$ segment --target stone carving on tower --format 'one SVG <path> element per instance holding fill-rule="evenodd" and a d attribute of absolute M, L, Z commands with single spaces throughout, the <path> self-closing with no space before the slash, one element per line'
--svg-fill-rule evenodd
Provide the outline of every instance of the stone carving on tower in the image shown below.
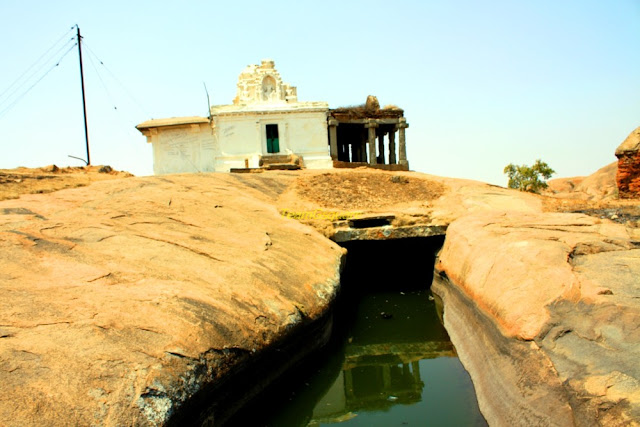
<path fill-rule="evenodd" d="M 259 104 L 288 104 L 297 103 L 297 92 L 296 87 L 283 83 L 279 73 L 274 67 L 274 60 L 265 59 L 261 61 L 261 65 L 250 65 L 245 68 L 240 75 L 238 81 L 236 97 L 232 103 L 237 106 Z"/>

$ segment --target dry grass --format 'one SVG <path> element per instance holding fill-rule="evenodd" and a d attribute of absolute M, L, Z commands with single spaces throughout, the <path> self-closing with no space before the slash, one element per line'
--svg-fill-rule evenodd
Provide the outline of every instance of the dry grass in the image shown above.
<path fill-rule="evenodd" d="M 72 167 L 60 168 L 53 165 L 48 167 L 38 168 L 28 168 L 4 169 L 0 170 L 0 200 L 13 199 L 17 198 L 24 194 L 48 193 L 64 189 L 85 186 L 96 181 L 129 177 L 134 175 L 127 172 L 116 171 L 107 166 Z"/>
<path fill-rule="evenodd" d="M 297 182 L 297 189 L 299 196 L 326 208 L 350 210 L 369 209 L 376 209 L 395 204 L 412 202 L 433 200 L 441 196 L 445 190 L 445 186 L 438 182 L 391 172 L 371 172 L 356 171 L 348 173 L 326 173 L 309 177 L 300 177 Z"/>

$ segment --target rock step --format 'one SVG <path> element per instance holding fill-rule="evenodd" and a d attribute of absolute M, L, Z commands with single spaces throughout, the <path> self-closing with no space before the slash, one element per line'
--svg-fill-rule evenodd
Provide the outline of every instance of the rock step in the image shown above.
<path fill-rule="evenodd" d="M 263 155 L 260 160 L 260 166 L 265 166 L 271 164 L 292 163 L 296 163 L 299 157 L 291 154 L 270 154 L 268 155 Z"/>
<path fill-rule="evenodd" d="M 302 167 L 298 164 L 288 163 L 272 163 L 274 164 L 269 164 L 262 167 L 268 170 L 300 170 L 301 168 Z"/>

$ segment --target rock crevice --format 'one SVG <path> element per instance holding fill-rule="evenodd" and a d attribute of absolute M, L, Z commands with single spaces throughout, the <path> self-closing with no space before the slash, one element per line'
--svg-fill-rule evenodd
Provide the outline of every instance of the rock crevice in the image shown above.
<path fill-rule="evenodd" d="M 553 393 L 561 393 L 565 398 L 544 403 L 550 410 L 569 411 L 567 415 L 542 424 L 549 425 L 627 425 L 640 419 L 640 365 L 640 350 L 637 344 L 640 340 L 640 302 L 637 298 L 640 269 L 640 250 L 626 232 L 625 227 L 585 216 L 572 214 L 530 214 L 513 217 L 489 213 L 460 218 L 451 224 L 436 267 L 445 283 L 434 284 L 433 291 L 443 297 L 445 304 L 444 320 L 463 361 L 476 384 L 481 408 L 491 424 L 491 418 L 499 425 L 532 425 L 527 421 L 509 419 L 510 407 L 518 403 L 494 402 L 496 390 L 506 387 L 503 382 L 527 383 L 542 375 Z M 483 369 L 481 362 L 501 366 L 500 356 L 491 352 L 484 356 L 477 356 L 466 320 L 471 314 L 459 314 L 464 311 L 478 313 L 475 322 L 481 323 L 482 334 L 496 332 L 483 343 L 490 348 L 500 342 L 506 342 L 512 365 L 543 357 L 526 370 L 521 371 L 505 369 L 501 378 Z M 512 398 L 538 407 L 541 401 L 532 401 L 526 392 L 517 393 L 511 390 Z M 516 350 L 518 343 L 529 346 Z"/>

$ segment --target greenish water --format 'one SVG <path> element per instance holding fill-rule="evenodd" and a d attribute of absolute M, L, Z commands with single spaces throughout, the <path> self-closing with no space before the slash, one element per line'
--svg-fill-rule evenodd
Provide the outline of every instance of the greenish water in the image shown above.
<path fill-rule="evenodd" d="M 343 282 L 344 291 L 335 310 L 332 341 L 323 352 L 269 389 L 229 424 L 247 426 L 324 426 L 339 423 L 346 426 L 487 426 L 479 410 L 472 382 L 460 362 L 446 331 L 442 325 L 436 305 L 428 289 L 432 279 L 433 255 L 438 246 L 429 241 L 425 248 L 423 242 L 413 242 L 419 246 L 411 247 L 411 253 L 428 254 L 424 259 L 409 258 L 411 269 L 403 268 L 400 258 L 393 260 L 400 268 L 389 275 L 380 274 L 370 268 L 371 252 L 392 254 L 408 248 L 385 245 L 351 247 Z"/>
<path fill-rule="evenodd" d="M 320 426 L 340 423 L 346 426 L 482 426 L 487 424 L 479 411 L 473 386 L 469 376 L 460 363 L 447 334 L 439 320 L 435 303 L 430 301 L 427 290 L 402 291 L 378 291 L 342 303 L 348 309 L 337 319 L 336 336 L 324 355 L 312 363 L 313 369 L 300 371 L 268 391 L 261 404 L 249 409 L 241 424 L 246 425 L 285 426 Z"/>

